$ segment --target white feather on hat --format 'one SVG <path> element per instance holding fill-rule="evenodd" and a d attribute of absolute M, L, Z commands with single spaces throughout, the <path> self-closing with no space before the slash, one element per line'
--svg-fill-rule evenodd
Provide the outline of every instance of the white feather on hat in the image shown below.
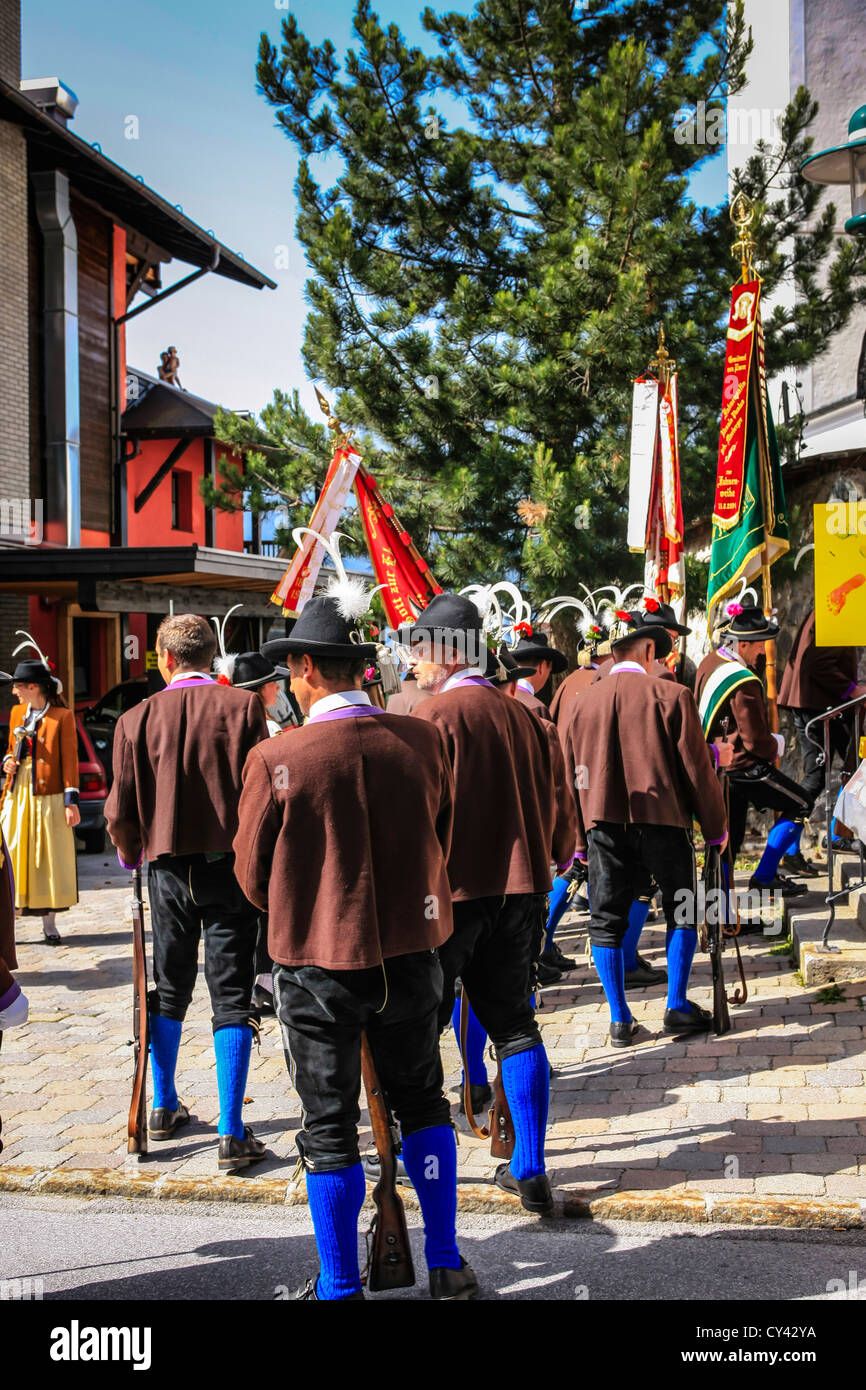
<path fill-rule="evenodd" d="M 363 580 L 356 576 L 349 576 L 340 552 L 340 541 L 347 538 L 345 534 L 335 530 L 329 538 L 310 527 L 297 527 L 292 530 L 292 537 L 298 547 L 305 533 L 314 536 L 330 557 L 338 574 L 330 580 L 323 595 L 334 600 L 339 614 L 346 622 L 356 623 L 368 612 L 372 599 L 376 593 L 389 586 L 382 584 L 367 589 Z"/>

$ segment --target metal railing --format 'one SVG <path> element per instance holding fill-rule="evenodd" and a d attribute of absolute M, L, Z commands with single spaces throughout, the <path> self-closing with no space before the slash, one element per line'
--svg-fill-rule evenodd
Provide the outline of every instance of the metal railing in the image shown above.
<path fill-rule="evenodd" d="M 834 853 L 832 845 L 832 823 L 834 816 L 835 799 L 832 795 L 832 753 L 830 743 L 830 721 L 844 712 L 864 705 L 866 698 L 865 694 L 829 709 L 807 721 L 803 735 L 819 750 L 818 766 L 824 766 L 825 772 L 827 867 L 828 883 L 825 901 L 830 910 L 828 920 L 824 928 L 821 943 L 815 949 L 822 953 L 840 953 L 841 947 L 828 945 L 828 940 L 835 918 L 836 902 L 847 895 L 851 890 L 866 886 L 866 864 L 863 844 L 859 837 L 857 841 L 859 856 L 859 881 L 834 890 Z M 810 734 L 812 726 L 823 724 L 823 738 L 820 742 Z M 858 739 L 857 722 L 855 718 L 852 734 L 856 747 Z M 844 772 L 840 781 L 840 787 L 848 778 Z"/>

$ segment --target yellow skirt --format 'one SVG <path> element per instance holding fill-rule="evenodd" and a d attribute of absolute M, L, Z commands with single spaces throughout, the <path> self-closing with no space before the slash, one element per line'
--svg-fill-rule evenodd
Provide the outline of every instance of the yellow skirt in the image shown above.
<path fill-rule="evenodd" d="M 66 909 L 78 903 L 75 839 L 73 830 L 66 825 L 63 793 L 33 796 L 31 761 L 28 757 L 20 766 L 13 791 L 3 799 L 0 820 L 8 847 L 15 879 L 15 911 L 26 909 L 40 912 Z"/>

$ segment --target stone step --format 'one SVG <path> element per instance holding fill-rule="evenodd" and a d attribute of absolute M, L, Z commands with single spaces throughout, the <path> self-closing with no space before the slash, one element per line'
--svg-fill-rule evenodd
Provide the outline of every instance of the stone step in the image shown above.
<path fill-rule="evenodd" d="M 826 952 L 821 949 L 822 938 L 830 915 L 830 908 L 826 901 L 827 879 L 810 880 L 811 890 L 808 894 L 785 902 L 785 917 L 805 986 L 825 985 L 843 980 L 866 979 L 866 887 L 859 886 L 859 860 L 847 855 L 835 868 L 834 883 L 837 891 L 850 885 L 850 889 L 836 901 L 836 909 L 827 944 L 838 949 Z"/>

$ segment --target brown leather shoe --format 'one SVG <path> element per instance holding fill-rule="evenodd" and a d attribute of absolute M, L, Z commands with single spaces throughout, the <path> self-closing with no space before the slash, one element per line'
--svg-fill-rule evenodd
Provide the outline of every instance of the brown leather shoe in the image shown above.
<path fill-rule="evenodd" d="M 264 1143 L 256 1139 L 250 1126 L 245 1126 L 243 1141 L 232 1135 L 220 1136 L 218 1150 L 218 1168 L 222 1171 L 234 1171 L 271 1156 Z"/>

